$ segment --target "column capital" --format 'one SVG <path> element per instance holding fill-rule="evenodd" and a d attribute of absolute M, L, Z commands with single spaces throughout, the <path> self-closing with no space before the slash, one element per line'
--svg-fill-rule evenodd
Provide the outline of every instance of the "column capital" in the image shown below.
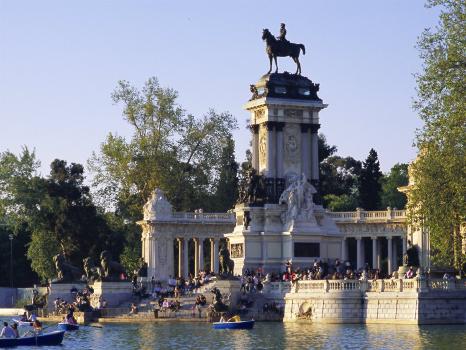
<path fill-rule="evenodd" d="M 255 134 L 258 134 L 259 130 L 259 125 L 257 124 L 253 124 L 255 125 L 249 125 L 249 129 Z"/>
<path fill-rule="evenodd" d="M 310 124 L 311 133 L 317 133 L 320 127 L 320 124 Z"/>
<path fill-rule="evenodd" d="M 275 126 L 275 122 L 265 122 L 264 125 L 265 126 L 267 131 L 273 131 L 273 130 Z"/>
<path fill-rule="evenodd" d="M 303 124 L 299 125 L 301 126 L 301 132 L 303 133 L 307 133 L 310 128 L 311 128 L 311 124 Z"/>
<path fill-rule="evenodd" d="M 378 238 L 378 236 L 371 236 L 370 238 L 373 240 L 377 240 Z"/>
<path fill-rule="evenodd" d="M 285 125 L 285 123 L 283 122 L 275 122 L 275 127 L 277 132 L 282 132 Z"/>
<path fill-rule="evenodd" d="M 386 236 L 385 238 L 388 240 L 392 240 L 393 237 L 391 236 Z"/>

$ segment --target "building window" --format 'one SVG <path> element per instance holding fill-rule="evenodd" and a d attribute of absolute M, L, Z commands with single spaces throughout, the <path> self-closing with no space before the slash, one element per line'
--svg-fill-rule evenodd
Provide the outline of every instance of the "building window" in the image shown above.
<path fill-rule="evenodd" d="M 296 242 L 298 243 L 294 243 L 294 257 L 320 257 L 320 243 L 310 243 Z"/>

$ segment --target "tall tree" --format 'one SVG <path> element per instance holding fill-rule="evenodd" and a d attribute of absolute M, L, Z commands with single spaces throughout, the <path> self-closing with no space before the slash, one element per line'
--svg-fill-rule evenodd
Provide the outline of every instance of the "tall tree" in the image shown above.
<path fill-rule="evenodd" d="M 205 198 L 213 194 L 218 176 L 218 162 L 222 154 L 222 141 L 229 137 L 232 129 L 236 128 L 236 120 L 228 113 L 217 113 L 211 110 L 201 118 L 197 118 L 185 112 L 177 103 L 177 92 L 169 88 L 161 88 L 156 78 L 150 78 L 140 91 L 125 81 L 120 81 L 112 96 L 115 103 L 123 103 L 123 116 L 133 129 L 133 134 L 130 140 L 110 133 L 102 146 L 99 154 L 94 154 L 89 163 L 91 169 L 94 173 L 94 184 L 98 189 L 99 196 L 106 199 L 104 204 L 108 207 L 123 207 L 126 212 L 131 214 L 131 220 L 140 217 L 142 205 L 156 187 L 163 189 L 176 210 L 192 210 L 198 208 Z"/>
<path fill-rule="evenodd" d="M 382 174 L 380 170 L 380 166 L 377 153 L 374 149 L 371 149 L 368 156 L 363 164 L 363 167 L 361 173 L 359 185 L 359 202 L 361 207 L 366 210 L 375 210 L 380 209 L 380 199 L 381 185 L 380 181 Z"/>
<path fill-rule="evenodd" d="M 27 147 L 23 147 L 22 151 L 17 155 L 7 151 L 0 153 L 0 255 L 4 257 L 4 262 L 0 267 L 0 285 L 5 286 L 10 286 L 10 268 L 9 258 L 10 254 L 10 235 L 12 235 L 11 245 L 12 251 L 14 257 L 13 264 L 14 273 L 13 278 L 13 285 L 16 287 L 22 287 L 29 286 L 39 281 L 37 275 L 32 270 L 30 264 L 26 256 L 26 250 L 31 238 L 31 231 L 29 223 L 31 210 L 35 209 L 37 193 L 32 191 L 33 185 L 36 181 L 38 177 L 38 170 L 40 163 L 36 158 L 35 151 L 30 151 Z"/>
<path fill-rule="evenodd" d="M 324 206 L 333 211 L 348 211 L 355 210 L 358 205 L 359 197 L 359 193 L 358 186 L 362 168 L 361 162 L 351 157 L 343 158 L 339 156 L 330 156 L 321 163 L 320 172 L 321 170 L 321 188 Z"/>
<path fill-rule="evenodd" d="M 404 186 L 408 185 L 408 164 L 404 163 L 397 163 L 391 168 L 389 173 L 383 176 L 382 180 L 381 207 L 384 208 L 388 207 L 400 209 L 404 209 L 407 201 L 406 195 L 398 191 L 398 187 Z"/>
<path fill-rule="evenodd" d="M 31 242 L 29 245 L 27 254 L 33 269 L 44 280 L 55 276 L 52 260 L 53 255 L 61 253 L 75 265 L 81 266 L 83 257 L 90 256 L 96 259 L 102 250 L 108 250 L 119 255 L 122 249 L 122 239 L 113 233 L 107 224 L 105 219 L 98 211 L 92 200 L 88 186 L 84 185 L 84 170 L 83 165 L 72 163 L 68 166 L 66 161 L 56 159 L 51 164 L 51 170 L 48 179 L 41 178 L 34 182 L 32 192 L 41 194 L 35 208 L 30 214 L 29 224 L 32 232 Z"/>
<path fill-rule="evenodd" d="M 465 150 L 466 100 L 465 96 L 466 78 L 466 2 L 462 0 L 458 1 L 446 0 L 432 0 L 427 3 L 428 7 L 438 7 L 440 11 L 439 23 L 433 30 L 425 29 L 418 41 L 423 67 L 422 72 L 417 75 L 418 93 L 414 106 L 424 124 L 416 137 L 416 144 L 420 152 L 417 160 L 413 163 L 412 168 L 415 185 L 410 192 L 409 215 L 411 224 L 423 226 L 430 233 L 432 258 L 435 265 L 453 266 L 461 270 L 465 258 L 461 248 L 462 239 L 460 229 L 461 222 L 466 219 L 466 157 Z"/>
<path fill-rule="evenodd" d="M 214 197 L 215 211 L 224 212 L 232 208 L 237 200 L 238 192 L 238 164 L 235 159 L 235 154 L 234 152 L 235 144 L 233 139 L 230 135 L 224 142 L 222 153 L 218 167 L 219 177 L 216 185 L 216 189 Z"/>

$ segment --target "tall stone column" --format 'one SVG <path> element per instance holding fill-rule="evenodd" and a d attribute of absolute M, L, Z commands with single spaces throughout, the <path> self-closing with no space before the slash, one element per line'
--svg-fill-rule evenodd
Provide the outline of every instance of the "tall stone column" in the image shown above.
<path fill-rule="evenodd" d="M 403 259 L 407 251 L 407 248 L 406 235 L 402 235 L 402 249 Z"/>
<path fill-rule="evenodd" d="M 283 157 L 284 147 L 284 143 L 283 128 L 285 123 L 281 122 L 277 122 L 275 130 L 276 130 L 276 177 L 279 178 L 283 178 L 284 176 L 284 169 L 283 164 L 284 160 Z"/>
<path fill-rule="evenodd" d="M 219 239 L 216 238 L 213 240 L 214 244 L 214 250 L 213 248 L 214 254 L 214 260 L 213 269 L 214 273 L 218 274 L 219 272 L 219 254 L 218 256 L 219 250 Z"/>
<path fill-rule="evenodd" d="M 266 144 L 267 156 L 267 167 L 266 176 L 270 178 L 275 178 L 276 176 L 275 162 L 276 156 L 276 143 L 274 126 L 274 122 L 266 122 L 265 125 L 267 132 L 267 140 Z"/>
<path fill-rule="evenodd" d="M 371 237 L 372 241 L 372 269 L 376 269 L 379 268 L 377 262 L 377 237 Z"/>
<path fill-rule="evenodd" d="M 199 271 L 199 240 L 200 239 L 196 238 L 194 240 L 194 276 L 197 276 Z"/>
<path fill-rule="evenodd" d="M 310 167 L 311 159 L 311 151 L 312 153 L 311 144 L 311 140 L 312 134 L 309 133 L 309 124 L 301 124 L 301 140 L 302 138 L 301 147 L 301 166 L 302 164 L 301 172 L 305 174 L 306 178 L 311 179 Z"/>
<path fill-rule="evenodd" d="M 357 242 L 356 246 L 357 250 L 356 268 L 359 269 L 362 267 L 362 237 L 358 237 L 356 238 Z"/>
<path fill-rule="evenodd" d="M 183 258 L 182 240 L 179 238 L 177 238 L 178 248 L 178 272 L 177 276 L 181 278 L 182 276 Z"/>
<path fill-rule="evenodd" d="M 189 240 L 188 238 L 184 238 L 183 241 L 183 269 L 184 277 L 187 278 L 189 277 L 189 263 L 188 248 Z"/>
<path fill-rule="evenodd" d="M 345 236 L 342 240 L 341 245 L 341 255 L 342 263 L 348 259 L 347 248 L 347 240 Z"/>
<path fill-rule="evenodd" d="M 209 239 L 210 245 L 210 271 L 213 272 L 214 270 L 214 239 L 212 238 Z"/>
<path fill-rule="evenodd" d="M 392 251 L 392 237 L 387 237 L 387 248 L 388 246 L 387 253 L 387 260 L 388 270 L 388 274 L 391 275 L 392 271 L 392 264 L 393 260 Z"/>
<path fill-rule="evenodd" d="M 199 258 L 198 266 L 198 270 L 200 271 L 204 270 L 204 259 L 203 242 L 204 240 L 201 238 L 199 238 L 198 249 L 199 247 L 198 260 Z"/>
<path fill-rule="evenodd" d="M 318 131 L 320 127 L 320 124 L 313 124 L 310 126 L 311 130 L 311 175 L 310 177 L 313 183 L 317 185 L 319 181 L 319 170 L 318 147 Z"/>
<path fill-rule="evenodd" d="M 253 168 L 257 171 L 259 170 L 259 125 L 252 125 L 250 126 L 252 133 L 252 164 Z"/>

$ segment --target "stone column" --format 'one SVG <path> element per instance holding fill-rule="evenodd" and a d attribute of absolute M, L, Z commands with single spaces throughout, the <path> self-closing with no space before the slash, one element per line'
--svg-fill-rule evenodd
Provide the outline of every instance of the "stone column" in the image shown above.
<path fill-rule="evenodd" d="M 210 271 L 213 272 L 214 270 L 214 239 L 212 238 L 209 239 L 210 245 Z"/>
<path fill-rule="evenodd" d="M 200 238 L 199 237 L 199 241 L 198 245 L 199 249 L 198 258 L 199 259 L 198 266 L 198 270 L 200 271 L 204 270 L 204 260 L 203 243 L 204 239 Z"/>
<path fill-rule="evenodd" d="M 377 259 L 377 237 L 371 237 L 372 241 L 372 269 L 375 269 L 379 268 L 377 262 L 378 262 Z"/>
<path fill-rule="evenodd" d="M 182 242 L 181 238 L 177 238 L 178 248 L 178 272 L 177 276 L 181 278 L 182 276 L 183 255 Z"/>
<path fill-rule="evenodd" d="M 219 254 L 218 256 L 219 250 L 219 239 L 216 238 L 212 241 L 214 241 L 214 250 L 213 248 L 214 254 L 214 259 L 213 270 L 215 274 L 219 273 Z"/>
<path fill-rule="evenodd" d="M 310 126 L 311 130 L 311 179 L 314 183 L 318 183 L 319 179 L 319 170 L 318 149 L 318 129 L 320 128 L 320 124 L 313 124 Z"/>
<path fill-rule="evenodd" d="M 276 173 L 275 168 L 275 163 L 276 153 L 275 155 L 276 148 L 275 144 L 276 144 L 274 128 L 274 123 L 272 122 L 266 122 L 265 126 L 267 130 L 267 143 L 266 141 L 267 158 L 266 177 L 273 178 L 275 178 Z"/>
<path fill-rule="evenodd" d="M 387 239 L 387 248 L 388 246 L 387 253 L 387 260 L 388 270 L 388 274 L 391 275 L 392 271 L 392 257 L 393 259 L 392 252 L 392 237 L 386 237 Z"/>
<path fill-rule="evenodd" d="M 407 251 L 407 248 L 406 235 L 402 235 L 402 249 L 403 259 Z"/>
<path fill-rule="evenodd" d="M 356 237 L 357 242 L 356 246 L 357 250 L 356 268 L 359 269 L 361 268 L 363 264 L 362 263 L 362 237 Z"/>
<path fill-rule="evenodd" d="M 345 236 L 342 240 L 341 251 L 341 255 L 342 263 L 348 259 L 347 256 L 347 240 Z"/>
<path fill-rule="evenodd" d="M 281 122 L 277 122 L 276 125 L 276 177 L 279 178 L 284 178 L 283 161 L 284 142 L 283 137 L 283 128 L 285 123 Z"/>
<path fill-rule="evenodd" d="M 189 240 L 188 238 L 184 238 L 183 241 L 183 269 L 184 277 L 187 278 L 188 278 L 189 274 L 189 263 L 188 248 Z"/>
<path fill-rule="evenodd" d="M 199 241 L 196 237 L 194 240 L 194 276 L 197 276 L 199 271 Z"/>
<path fill-rule="evenodd" d="M 259 170 L 259 125 L 252 125 L 250 126 L 252 133 L 252 164 L 253 168 L 257 171 Z"/>
<path fill-rule="evenodd" d="M 301 162 L 302 166 L 301 173 L 305 174 L 306 178 L 311 179 L 310 169 L 311 157 L 311 142 L 312 134 L 308 133 L 310 124 L 301 124 L 301 140 L 302 138 L 301 147 Z"/>

